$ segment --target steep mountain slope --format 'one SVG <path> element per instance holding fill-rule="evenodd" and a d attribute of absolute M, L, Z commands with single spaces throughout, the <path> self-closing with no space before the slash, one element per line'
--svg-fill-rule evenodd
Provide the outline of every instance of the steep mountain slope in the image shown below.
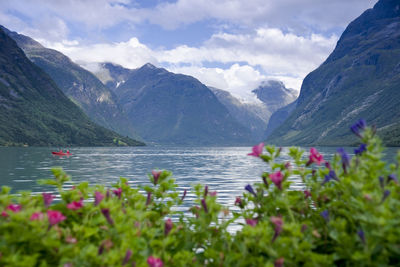
<path fill-rule="evenodd" d="M 264 103 L 243 103 L 233 96 L 227 91 L 211 87 L 209 88 L 223 105 L 227 108 L 231 115 L 242 125 L 251 131 L 253 139 L 258 142 L 263 139 L 265 130 L 271 113 L 268 109 Z"/>
<path fill-rule="evenodd" d="M 268 124 L 264 133 L 263 132 L 263 137 L 266 138 L 278 127 L 283 124 L 285 120 L 286 120 L 296 107 L 296 105 L 297 101 L 293 101 L 293 102 L 285 106 L 280 108 L 273 113 L 270 117 Z"/>
<path fill-rule="evenodd" d="M 115 133 L 91 122 L 83 112 L 72 102 L 68 99 L 47 74 L 28 59 L 13 39 L 12 39 L 0 28 L 0 145 L 64 145 L 99 146 L 104 145 L 111 146 L 117 144 L 121 141 L 130 145 L 138 145 L 142 144 L 131 139 L 122 137 Z"/>
<path fill-rule="evenodd" d="M 27 57 L 38 66 L 42 69 L 56 82 L 57 86 L 95 122 L 107 128 L 115 131 L 121 134 L 137 139 L 139 138 L 132 125 L 123 113 L 116 100 L 116 96 L 94 75 L 73 62 L 67 57 L 58 51 L 46 48 L 39 43 L 29 37 L 8 30 L 3 27 L 7 34 L 16 41 L 19 47 L 23 49 Z"/>
<path fill-rule="evenodd" d="M 349 125 L 359 118 L 365 118 L 369 124 L 375 124 L 383 136 L 386 143 L 392 145 L 400 145 L 400 55 L 400 2 L 396 0 L 381 0 L 373 8 L 366 11 L 359 17 L 350 23 L 340 38 L 335 49 L 325 62 L 304 79 L 296 108 L 285 122 L 273 132 L 268 141 L 282 145 L 294 144 L 309 145 L 339 145 L 354 144 L 356 140 L 349 131 Z"/>
<path fill-rule="evenodd" d="M 217 99 L 210 89 L 194 78 L 189 76 L 171 73 L 164 69 L 155 67 L 149 63 L 131 72 L 127 80 L 113 80 L 115 85 L 119 83 L 119 86 L 111 86 L 118 98 L 119 102 L 134 124 L 140 135 L 147 141 L 166 144 L 216 145 L 241 144 L 249 144 L 253 142 L 250 132 L 236 121 L 224 106 Z M 111 78 L 114 69 L 108 68 Z"/>

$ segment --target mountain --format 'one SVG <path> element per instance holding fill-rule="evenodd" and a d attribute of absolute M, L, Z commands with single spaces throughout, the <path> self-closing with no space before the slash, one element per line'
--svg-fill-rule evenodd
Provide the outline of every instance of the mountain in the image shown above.
<path fill-rule="evenodd" d="M 282 124 L 284 123 L 291 113 L 296 107 L 297 101 L 293 101 L 293 102 L 285 106 L 280 108 L 273 113 L 270 117 L 265 132 L 263 133 L 263 137 L 266 138 L 270 136 L 273 131 L 274 130 Z"/>
<path fill-rule="evenodd" d="M 400 4 L 399 0 L 379 0 L 372 9 L 367 10 L 360 16 L 350 23 L 340 38 L 334 50 L 324 63 L 305 78 L 303 82 L 300 95 L 295 109 L 284 123 L 274 131 L 268 139 L 269 142 L 285 145 L 299 144 L 304 145 L 354 145 L 358 140 L 350 133 L 349 126 L 360 118 L 364 118 L 371 125 L 375 125 L 384 142 L 389 145 L 400 145 Z"/>
<path fill-rule="evenodd" d="M 260 100 L 267 106 L 268 110 L 272 113 L 280 108 L 285 106 L 291 103 L 296 100 L 297 96 L 297 91 L 290 88 L 286 88 L 283 82 L 275 80 L 264 81 L 258 88 L 252 91 L 257 97 Z"/>
<path fill-rule="evenodd" d="M 253 142 L 250 131 L 238 123 L 224 106 L 217 99 L 210 89 L 193 77 L 169 72 L 162 68 L 158 68 L 148 63 L 136 70 L 130 70 L 130 74 L 121 78 L 122 69 L 111 64 L 104 64 L 103 67 L 107 69 L 111 78 L 108 84 L 117 96 L 121 106 L 131 119 L 139 133 L 146 141 L 164 144 L 195 145 L 218 145 L 249 144 Z"/>
<path fill-rule="evenodd" d="M 24 53 L 10 37 L 0 28 L 0 145 L 19 145 L 42 146 L 46 145 L 59 146 L 73 145 L 86 146 L 111 146 L 120 144 L 137 145 L 144 144 L 128 138 L 123 137 L 92 122 L 88 118 L 73 102 L 69 100 L 46 73 L 28 59 Z"/>
<path fill-rule="evenodd" d="M 214 94 L 217 98 L 228 110 L 233 117 L 243 126 L 250 130 L 252 134 L 253 139 L 257 142 L 263 139 L 268 120 L 271 114 L 266 105 L 262 102 L 258 103 L 244 103 L 232 95 L 227 91 L 211 87 L 209 88 Z"/>
<path fill-rule="evenodd" d="M 56 50 L 45 48 L 39 43 L 29 37 L 8 30 L 2 27 L 7 34 L 16 41 L 19 47 L 22 48 L 28 58 L 47 73 L 56 83 L 59 88 L 76 104 L 95 122 L 107 128 L 129 137 L 136 139 L 140 139 L 132 124 L 123 113 L 117 102 L 116 97 L 112 91 L 107 87 L 94 75 L 73 62 L 66 56 Z"/>

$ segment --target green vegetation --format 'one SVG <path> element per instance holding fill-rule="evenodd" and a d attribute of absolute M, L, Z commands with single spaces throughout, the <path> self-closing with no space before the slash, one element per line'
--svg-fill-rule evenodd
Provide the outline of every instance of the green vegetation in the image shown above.
<path fill-rule="evenodd" d="M 186 203 L 186 192 L 177 192 L 176 184 L 169 171 L 153 171 L 149 176 L 151 186 L 129 187 L 127 179 L 122 178 L 111 189 L 101 185 L 89 186 L 87 182 L 76 185 L 71 189 L 65 190 L 63 184 L 70 179 L 61 169 L 53 169 L 55 179 L 44 180 L 40 183 L 56 187 L 61 201 L 53 201 L 54 195 L 49 193 L 35 194 L 24 192 L 11 196 L 9 187 L 3 187 L 0 196 L 0 233 L 2 237 L 0 244 L 0 265 L 5 266 L 227 266 L 387 266 L 397 265 L 400 255 L 400 189 L 397 178 L 400 174 L 400 152 L 397 157 L 397 164 L 387 164 L 381 160 L 383 153 L 380 140 L 376 137 L 373 129 L 364 127 L 366 123 L 362 120 L 352 126 L 352 131 L 361 138 L 362 146 L 355 151 L 356 155 L 352 158 L 341 148 L 330 163 L 314 148 L 310 148 L 310 154 L 304 157 L 304 152 L 295 147 L 289 150 L 290 161 L 280 163 L 275 160 L 280 157 L 281 149 L 261 144 L 253 148 L 252 156 L 257 160 L 263 160 L 269 166 L 258 183 L 246 186 L 244 196 L 237 197 L 235 203 L 238 208 L 230 209 L 217 203 L 217 193 L 207 186 L 198 185 L 193 188 L 197 197 L 194 204 Z M 300 191 L 291 189 L 293 175 L 301 178 L 304 188 Z M 233 234 L 227 229 L 235 222 L 243 226 Z M 189 208 L 187 212 L 182 212 L 180 206 Z"/>

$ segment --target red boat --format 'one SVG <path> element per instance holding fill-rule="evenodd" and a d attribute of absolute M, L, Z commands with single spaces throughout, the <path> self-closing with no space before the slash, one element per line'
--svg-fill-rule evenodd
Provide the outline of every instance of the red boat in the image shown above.
<path fill-rule="evenodd" d="M 67 152 L 64 152 L 61 150 L 56 152 L 55 151 L 51 152 L 53 155 L 62 156 L 69 156 L 73 154 L 67 150 Z"/>

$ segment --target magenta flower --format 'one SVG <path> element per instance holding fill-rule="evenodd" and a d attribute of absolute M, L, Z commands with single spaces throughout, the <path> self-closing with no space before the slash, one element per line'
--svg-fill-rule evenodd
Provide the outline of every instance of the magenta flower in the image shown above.
<path fill-rule="evenodd" d="M 252 226 L 252 227 L 256 226 L 258 222 L 257 219 L 246 219 L 245 222 L 246 220 L 246 224 Z"/>
<path fill-rule="evenodd" d="M 236 197 L 235 204 L 235 205 L 240 207 L 241 208 L 245 207 L 244 206 L 244 204 L 241 198 L 240 197 Z"/>
<path fill-rule="evenodd" d="M 54 196 L 50 193 L 42 193 L 43 201 L 44 199 L 44 204 L 46 208 L 49 207 L 54 198 Z"/>
<path fill-rule="evenodd" d="M 101 192 L 95 191 L 95 200 L 94 205 L 97 206 L 104 198 L 105 197 Z"/>
<path fill-rule="evenodd" d="M 120 200 L 122 193 L 122 188 L 118 188 L 118 189 L 113 190 L 113 192 Z"/>
<path fill-rule="evenodd" d="M 165 235 L 168 235 L 170 231 L 171 231 L 173 227 L 173 223 L 171 219 L 169 217 L 165 222 L 165 226 L 164 231 Z"/>
<path fill-rule="evenodd" d="M 47 213 L 48 219 L 51 227 L 52 226 L 58 224 L 60 222 L 64 221 L 66 218 L 61 212 L 52 210 L 48 210 Z"/>
<path fill-rule="evenodd" d="M 2 211 L 1 214 L 2 217 L 8 217 L 9 215 L 6 211 Z"/>
<path fill-rule="evenodd" d="M 7 210 L 10 210 L 15 213 L 20 211 L 21 209 L 21 205 L 15 204 L 11 204 L 7 206 Z"/>
<path fill-rule="evenodd" d="M 82 199 L 79 201 L 74 201 L 68 204 L 67 203 L 67 208 L 71 210 L 77 210 L 83 207 L 83 201 Z"/>
<path fill-rule="evenodd" d="M 151 256 L 149 258 L 148 256 L 147 262 L 149 266 L 150 267 L 163 267 L 163 263 L 161 259 Z"/>
<path fill-rule="evenodd" d="M 35 212 L 31 215 L 30 220 L 30 221 L 41 220 L 44 218 L 44 214 L 41 212 Z"/>
<path fill-rule="evenodd" d="M 114 222 L 111 217 L 110 214 L 110 210 L 108 209 L 101 209 L 101 211 L 104 216 L 109 224 L 112 225 L 114 224 Z"/>
<path fill-rule="evenodd" d="M 284 265 L 284 258 L 282 257 L 278 259 L 274 262 L 274 267 L 283 267 Z"/>
<path fill-rule="evenodd" d="M 306 199 L 312 196 L 310 191 L 309 190 L 305 190 L 303 191 Z"/>
<path fill-rule="evenodd" d="M 217 191 L 213 191 L 212 193 L 211 191 L 209 195 L 212 197 L 218 196 L 217 195 Z"/>
<path fill-rule="evenodd" d="M 274 173 L 271 173 L 269 176 L 269 177 L 274 184 L 281 190 L 282 190 L 282 182 L 284 177 L 282 173 L 280 172 L 282 171 L 278 171 Z"/>
<path fill-rule="evenodd" d="M 273 243 L 280 234 L 282 230 L 283 224 L 283 219 L 280 217 L 271 216 L 270 220 L 275 226 L 274 232 L 275 231 L 274 235 L 272 239 L 272 241 Z"/>
<path fill-rule="evenodd" d="M 132 251 L 128 249 L 126 252 L 122 265 L 124 265 L 128 263 L 132 255 Z"/>
<path fill-rule="evenodd" d="M 260 157 L 260 156 L 262 153 L 264 147 L 264 143 L 261 143 L 252 147 L 252 152 L 247 154 L 247 155 L 256 157 Z"/>
<path fill-rule="evenodd" d="M 309 165 L 313 163 L 315 163 L 319 165 L 324 162 L 323 156 L 318 152 L 316 148 L 312 147 L 310 150 L 309 160 L 306 165 L 308 166 Z"/>
<path fill-rule="evenodd" d="M 152 170 L 152 174 L 154 179 L 153 182 L 155 186 L 158 182 L 158 180 L 162 172 L 163 171 L 158 171 Z"/>

